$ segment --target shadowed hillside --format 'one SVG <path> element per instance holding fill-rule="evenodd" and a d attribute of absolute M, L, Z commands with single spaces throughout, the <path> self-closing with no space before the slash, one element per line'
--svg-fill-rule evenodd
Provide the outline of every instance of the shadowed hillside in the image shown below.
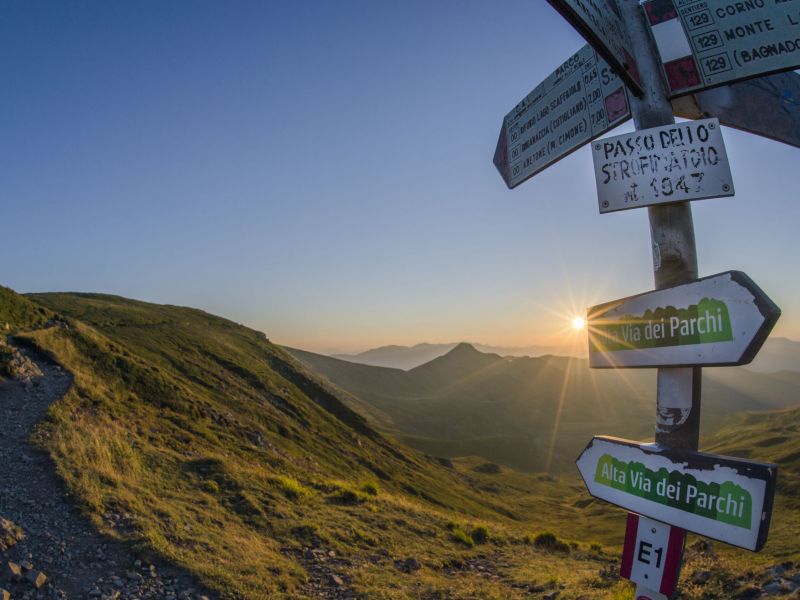
<path fill-rule="evenodd" d="M 537 357 L 503 357 L 479 352 L 469 344 L 459 344 L 447 354 L 408 371 L 359 365 L 291 348 L 291 353 L 351 395 L 350 405 L 372 418 L 375 425 L 393 433 L 408 443 L 431 454 L 446 456 L 477 455 L 524 470 L 572 471 L 574 459 L 592 436 L 600 433 L 638 439 L 652 438 L 655 400 L 655 370 L 591 370 L 584 359 L 551 356 Z M 704 369 L 703 422 L 706 432 L 713 432 L 723 417 L 742 410 L 768 410 L 797 404 L 800 398 L 800 378 L 788 373 L 766 375 L 741 368 Z"/>

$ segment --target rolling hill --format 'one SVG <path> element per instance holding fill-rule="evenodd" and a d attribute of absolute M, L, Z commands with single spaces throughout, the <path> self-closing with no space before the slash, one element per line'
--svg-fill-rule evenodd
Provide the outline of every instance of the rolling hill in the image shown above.
<path fill-rule="evenodd" d="M 198 310 L 93 294 L 37 294 L 24 298 L 10 292 L 3 305 L 15 343 L 48 354 L 74 376 L 72 386 L 38 427 L 33 440 L 50 456 L 74 503 L 100 532 L 129 544 L 137 553 L 181 566 L 225 599 L 327 597 L 409 598 L 432 597 L 524 598 L 535 590 L 584 589 L 610 557 L 590 544 L 598 541 L 613 546 L 621 539 L 622 520 L 606 518 L 615 512 L 605 506 L 591 511 L 592 525 L 573 506 L 584 495 L 578 483 L 509 472 L 485 472 L 476 460 L 450 462 L 424 455 L 378 433 L 313 374 L 260 333 Z M 561 524 L 558 535 L 577 540 L 566 554 L 533 544 L 535 532 Z M 624 584 L 607 578 L 586 598 L 602 598 Z M 493 577 L 485 577 L 478 564 L 490 569 Z"/>
<path fill-rule="evenodd" d="M 294 349 L 288 351 L 349 395 L 350 406 L 369 417 L 375 426 L 426 452 L 447 457 L 474 455 L 524 470 L 572 471 L 574 459 L 593 434 L 600 433 L 639 439 L 652 438 L 655 400 L 655 379 L 654 370 L 591 370 L 584 359 L 564 357 L 503 357 L 479 352 L 470 344 L 459 344 L 445 355 L 407 371 L 355 364 Z M 788 372 L 771 375 L 740 368 L 704 369 L 703 415 L 704 433 L 711 433 L 727 415 L 746 410 L 767 410 L 796 405 L 800 396 L 800 377 Z"/>

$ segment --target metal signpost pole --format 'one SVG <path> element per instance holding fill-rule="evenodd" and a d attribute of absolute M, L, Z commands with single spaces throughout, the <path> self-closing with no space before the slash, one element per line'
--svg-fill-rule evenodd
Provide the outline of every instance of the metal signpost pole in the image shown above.
<path fill-rule="evenodd" d="M 648 207 L 653 250 L 655 288 L 659 289 L 698 279 L 698 271 L 691 206 L 688 202 Z M 701 367 L 688 368 L 658 368 L 656 441 L 660 446 L 692 450 L 698 450 L 701 385 Z M 643 88 L 643 97 L 631 99 L 633 116 L 637 130 L 674 124 L 673 110 L 664 85 L 661 65 L 656 53 L 638 0 L 619 0 L 622 16 L 627 26 L 637 61 Z"/>

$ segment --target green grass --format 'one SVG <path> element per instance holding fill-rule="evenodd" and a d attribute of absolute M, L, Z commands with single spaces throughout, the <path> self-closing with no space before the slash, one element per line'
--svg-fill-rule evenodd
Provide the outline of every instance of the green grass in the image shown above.
<path fill-rule="evenodd" d="M 589 500 L 576 475 L 556 477 L 513 471 L 483 472 L 484 459 L 463 458 L 445 462 L 411 449 L 375 431 L 343 398 L 259 333 L 201 311 L 91 294 L 30 295 L 33 314 L 63 314 L 70 326 L 30 330 L 19 335 L 52 355 L 74 375 L 74 386 L 37 429 L 36 440 L 52 457 L 73 498 L 101 530 L 185 567 L 226 598 L 302 597 L 308 575 L 291 551 L 317 547 L 331 549 L 350 562 L 341 570 L 358 594 L 368 598 L 530 598 L 532 589 L 561 589 L 560 600 L 626 597 L 626 584 L 598 573 L 612 570 L 624 535 L 624 511 Z M 795 471 L 787 473 L 771 542 L 759 562 L 796 555 Z M 720 550 L 719 574 L 741 572 L 753 556 L 740 550 Z M 769 434 L 790 439 L 756 447 L 755 453 L 796 453 L 789 430 Z M 525 541 L 534 532 L 550 531 L 569 553 Z M 423 567 L 411 574 L 398 570 L 393 561 L 415 557 Z M 496 579 L 470 568 L 471 561 L 486 561 L 497 567 Z M 125 529 L 104 518 L 105 513 L 127 513 Z M 763 431 L 764 423 L 752 423 L 753 432 Z"/>
<path fill-rule="evenodd" d="M 20 330 L 28 330 L 42 326 L 53 316 L 52 312 L 8 288 L 0 286 L 0 333 L 12 334 Z"/>

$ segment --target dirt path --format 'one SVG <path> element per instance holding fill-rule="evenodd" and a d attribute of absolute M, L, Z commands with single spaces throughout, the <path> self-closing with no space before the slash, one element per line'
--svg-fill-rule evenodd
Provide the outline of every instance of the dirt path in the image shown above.
<path fill-rule="evenodd" d="M 10 591 L 12 599 L 80 598 L 129 600 L 164 599 L 195 600 L 214 597 L 195 583 L 188 575 L 175 568 L 136 560 L 125 545 L 100 535 L 87 520 L 80 515 L 69 500 L 63 482 L 55 475 L 54 466 L 48 456 L 34 448 L 28 441 L 34 425 L 43 418 L 49 405 L 63 396 L 72 383 L 72 377 L 42 356 L 23 350 L 42 370 L 43 376 L 28 380 L 10 380 L 0 384 L 0 517 L 11 520 L 25 531 L 26 538 L 2 554 L 0 587 Z M 39 570 L 47 576 L 47 582 L 38 590 L 25 576 L 29 568 L 35 575 Z M 18 563 L 22 568 L 23 581 L 11 581 L 7 571 L 7 561 Z"/>

